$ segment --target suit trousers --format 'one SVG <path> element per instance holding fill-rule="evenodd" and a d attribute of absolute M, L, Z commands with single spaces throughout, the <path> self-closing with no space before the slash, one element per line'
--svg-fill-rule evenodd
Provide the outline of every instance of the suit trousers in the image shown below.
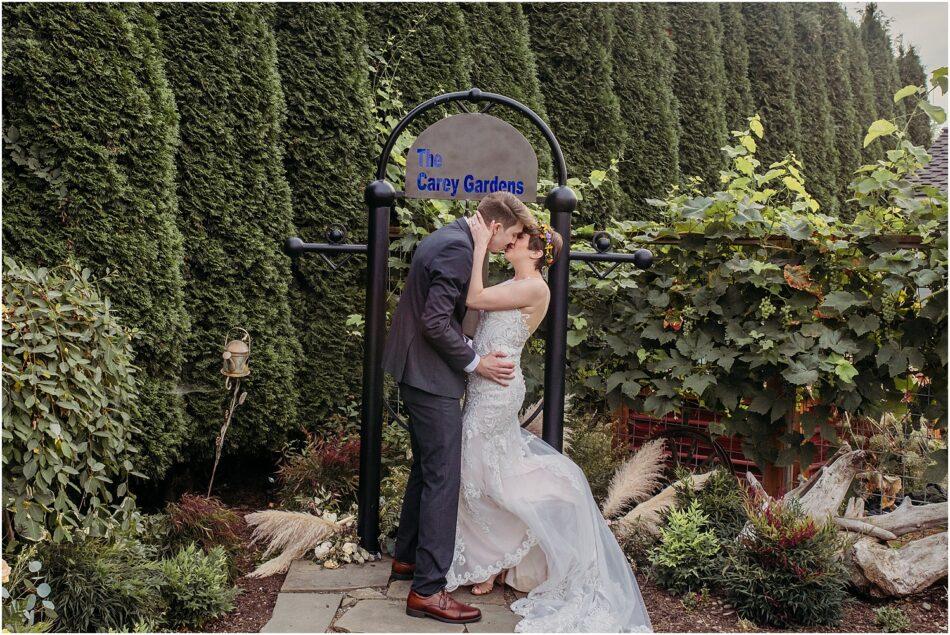
<path fill-rule="evenodd" d="M 462 420 L 459 399 L 435 395 L 401 383 L 400 392 L 409 415 L 409 427 L 413 461 L 404 497 L 396 540 L 395 558 L 404 563 L 415 563 L 416 567 L 411 587 L 416 593 L 427 596 L 439 591 L 446 586 L 446 576 L 453 561 L 460 485 Z"/>

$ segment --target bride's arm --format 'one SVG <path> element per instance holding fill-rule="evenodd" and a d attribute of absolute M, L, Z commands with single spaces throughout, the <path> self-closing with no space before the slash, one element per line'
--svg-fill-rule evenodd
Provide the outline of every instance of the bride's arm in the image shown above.
<path fill-rule="evenodd" d="M 485 288 L 483 282 L 483 270 L 488 244 L 497 223 L 492 221 L 492 227 L 487 227 L 479 214 L 471 223 L 474 243 L 473 266 L 466 299 L 467 308 L 494 311 L 527 307 L 541 302 L 547 292 L 547 287 L 543 280 L 533 278 L 506 285 L 496 285 Z"/>

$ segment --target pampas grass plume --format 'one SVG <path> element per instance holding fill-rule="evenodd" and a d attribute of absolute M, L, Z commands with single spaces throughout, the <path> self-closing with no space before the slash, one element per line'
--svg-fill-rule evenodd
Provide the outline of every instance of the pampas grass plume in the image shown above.
<path fill-rule="evenodd" d="M 656 439 L 645 444 L 629 459 L 617 469 L 611 481 L 602 508 L 604 518 L 611 518 L 619 514 L 631 502 L 640 503 L 646 500 L 658 487 L 664 468 L 664 439 Z"/>
<path fill-rule="evenodd" d="M 249 526 L 254 527 L 251 538 L 251 544 L 266 540 L 267 546 L 262 557 L 281 551 L 280 555 L 264 563 L 247 576 L 254 578 L 266 577 L 287 571 L 292 561 L 301 557 L 329 537 L 344 530 L 353 520 L 352 516 L 345 517 L 336 523 L 311 514 L 277 510 L 267 510 L 246 515 L 245 520 Z"/>

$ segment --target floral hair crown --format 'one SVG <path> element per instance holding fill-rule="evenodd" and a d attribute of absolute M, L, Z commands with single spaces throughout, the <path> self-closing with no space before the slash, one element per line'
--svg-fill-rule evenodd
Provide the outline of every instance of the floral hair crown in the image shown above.
<path fill-rule="evenodd" d="M 544 236 L 545 242 L 545 253 L 546 265 L 549 266 L 554 263 L 554 244 L 553 239 L 554 229 L 549 225 L 541 222 L 538 227 L 540 234 Z"/>

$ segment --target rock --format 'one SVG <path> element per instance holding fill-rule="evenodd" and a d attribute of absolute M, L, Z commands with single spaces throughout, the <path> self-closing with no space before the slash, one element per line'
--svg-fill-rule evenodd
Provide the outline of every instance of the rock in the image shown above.
<path fill-rule="evenodd" d="M 339 568 L 339 564 L 334 560 L 332 559 L 328 559 L 323 563 L 323 567 L 326 569 L 335 569 Z"/>
<path fill-rule="evenodd" d="M 329 627 L 343 598 L 343 594 L 291 593 L 279 593 L 272 617 L 264 627 L 261 632 L 325 632 Z"/>
<path fill-rule="evenodd" d="M 423 633 L 427 632 L 442 633 L 461 633 L 465 631 L 464 625 L 456 625 L 444 623 L 428 618 L 418 618 L 407 616 L 405 612 L 405 603 L 386 600 L 361 600 L 333 624 L 338 628 L 354 633 Z"/>
<path fill-rule="evenodd" d="M 332 570 L 326 569 L 320 565 L 306 560 L 297 560 L 292 563 L 282 588 L 281 592 L 320 592 L 377 587 L 386 587 L 390 573 L 390 560 L 368 563 L 360 565 L 349 565 Z"/>
<path fill-rule="evenodd" d="M 349 608 L 355 605 L 359 601 L 357 598 L 349 597 L 345 597 L 342 602 L 342 608 Z"/>
<path fill-rule="evenodd" d="M 926 602 L 922 603 L 922 608 L 925 610 L 929 611 L 932 609 L 932 605 L 929 603 Z"/>

